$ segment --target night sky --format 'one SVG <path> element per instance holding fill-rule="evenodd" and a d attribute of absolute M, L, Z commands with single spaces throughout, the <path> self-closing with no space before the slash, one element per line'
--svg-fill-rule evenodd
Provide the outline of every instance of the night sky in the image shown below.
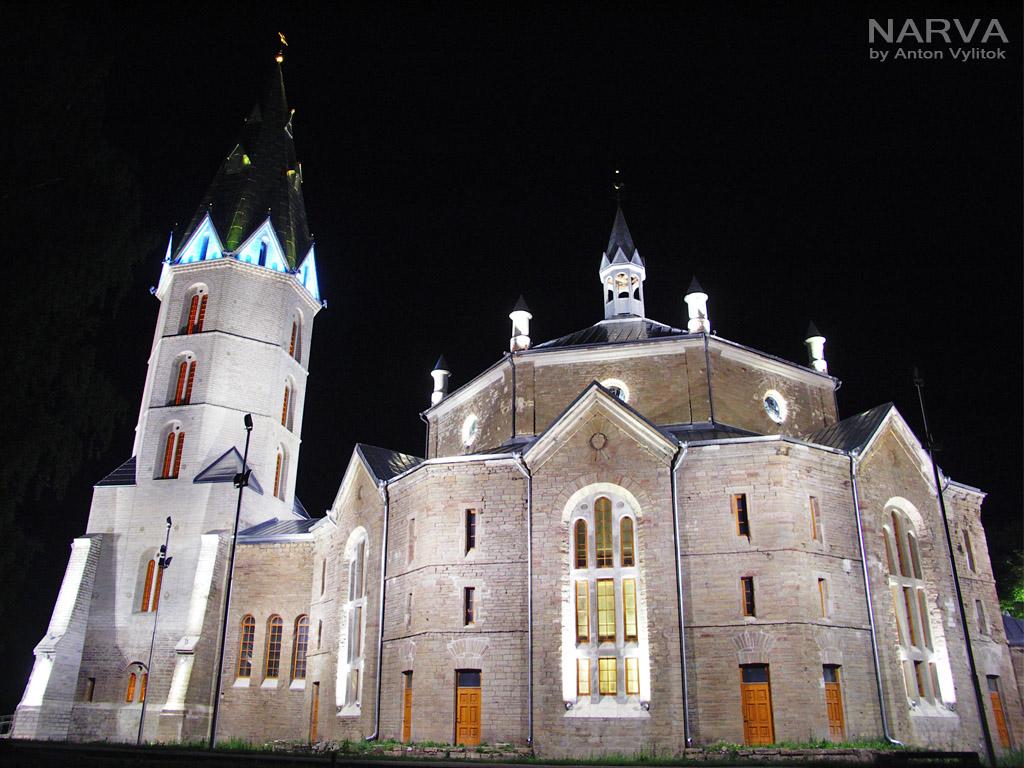
<path fill-rule="evenodd" d="M 1019 2 L 950 4 L 675 4 L 648 8 L 627 4 L 532 11 L 443 4 L 234 7 L 176 5 L 164 16 L 58 9 L 38 18 L 23 10 L 19 92 L 28 101 L 51 88 L 50 79 L 99 70 L 93 108 L 106 142 L 134 177 L 139 220 L 136 244 L 107 255 L 125 280 L 123 291 L 104 303 L 89 339 L 96 369 L 111 377 L 108 439 L 66 464 L 67 493 L 53 493 L 42 476 L 25 478 L 39 493 L 14 507 L 16 525 L 38 548 L 7 552 L 27 575 L 8 598 L 0 712 L 13 712 L 31 667 L 33 647 L 45 631 L 73 538 L 85 530 L 93 483 L 129 457 L 158 305 L 148 289 L 157 282 L 168 231 L 187 223 L 269 77 L 279 29 L 288 36 L 285 76 L 311 229 L 316 239 L 321 291 L 330 305 L 315 318 L 297 493 L 313 515 L 331 505 L 356 440 L 422 455 L 423 426 L 416 414 L 429 404 L 431 366 L 443 351 L 457 388 L 508 350 L 509 310 L 522 292 L 532 311 L 535 343 L 590 325 L 603 317 L 597 267 L 613 220 L 612 171 L 623 171 L 625 215 L 647 268 L 647 316 L 685 328 L 684 291 L 695 273 L 707 292 L 713 328 L 726 338 L 805 364 L 804 329 L 811 318 L 824 334 L 843 418 L 890 399 L 921 436 L 911 367 L 920 365 L 941 465 L 953 478 L 989 492 L 982 513 L 997 574 L 1021 543 L 1022 34 Z M 869 61 L 868 18 L 999 18 L 1009 38 L 1006 62 Z M 28 171 L 3 181 L 4 232 L 20 230 L 9 203 L 50 149 L 20 145 L 30 135 L 60 134 L 58 117 L 33 113 L 31 105 L 5 117 L 17 130 L 3 151 Z M 32 241 L 57 237 L 63 260 L 79 257 L 74 233 L 61 228 L 67 212 L 40 187 L 48 228 L 25 236 L 5 258 L 24 263 L 18 284 L 41 308 L 54 301 L 45 275 L 30 271 Z M 23 358 L 42 361 L 71 342 L 60 332 Z M 14 438 L 42 442 L 59 439 L 52 423 Z M 102 241 L 118 217 L 96 215 L 90 238 Z M 20 389 L 30 403 L 56 395 L 39 383 Z M 85 265 L 79 285 L 107 279 Z"/>

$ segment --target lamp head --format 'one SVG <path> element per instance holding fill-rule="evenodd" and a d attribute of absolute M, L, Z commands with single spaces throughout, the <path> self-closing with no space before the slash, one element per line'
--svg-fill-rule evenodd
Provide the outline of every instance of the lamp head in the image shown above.
<path fill-rule="evenodd" d="M 251 431 L 253 427 L 253 422 L 252 415 L 248 413 L 244 417 L 244 426 L 247 431 Z"/>

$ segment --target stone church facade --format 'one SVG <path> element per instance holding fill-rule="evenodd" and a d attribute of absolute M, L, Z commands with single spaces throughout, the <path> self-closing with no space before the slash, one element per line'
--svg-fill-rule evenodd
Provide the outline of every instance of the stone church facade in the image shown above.
<path fill-rule="evenodd" d="M 942 492 L 953 550 L 951 559 L 929 456 L 900 413 L 889 403 L 841 420 L 820 332 L 808 330 L 809 365 L 794 364 L 713 333 L 706 294 L 695 279 L 685 294 L 688 328 L 676 328 L 645 317 L 645 266 L 620 208 L 598 270 L 603 319 L 585 329 L 533 345 L 525 301 L 513 307 L 510 353 L 451 393 L 446 362 L 437 361 L 423 457 L 357 444 L 328 515 L 312 520 L 294 496 L 312 322 L 322 305 L 280 69 L 262 106 L 253 111 L 184 236 L 169 247 L 156 295 L 161 304 L 132 458 L 97 484 L 86 532 L 73 542 L 66 575 L 15 721 L 17 738 L 135 740 L 145 705 L 144 740 L 207 739 L 216 698 L 218 739 L 272 740 L 387 739 L 530 744 L 547 757 L 679 750 L 691 744 L 888 738 L 926 747 L 982 750 L 982 716 L 999 751 L 1022 744 L 1024 714 L 1002 625 L 980 512 L 984 492 L 942 476 Z M 238 492 L 233 481 L 246 466 L 253 471 L 242 497 L 227 622 L 222 620 Z M 969 634 L 985 711 L 979 714 L 967 653 Z M 158 546 L 170 535 L 173 567 L 163 568 Z M 956 600 L 953 565 L 962 586 L 966 628 Z M 221 628 L 225 629 L 222 676 L 217 680 Z M 252 414 L 251 443 L 241 424 Z"/>

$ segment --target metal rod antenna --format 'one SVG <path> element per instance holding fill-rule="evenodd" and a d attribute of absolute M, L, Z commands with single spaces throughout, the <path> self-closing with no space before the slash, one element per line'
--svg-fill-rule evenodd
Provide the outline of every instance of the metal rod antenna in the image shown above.
<path fill-rule="evenodd" d="M 142 703 L 137 740 L 137 744 L 142 744 L 147 699 L 146 694 L 151 687 L 152 677 L 152 664 L 159 613 L 160 601 L 159 590 L 153 596 L 155 602 L 153 626 L 148 658 L 145 673 L 146 684 L 143 689 Z M 172 558 L 167 556 L 169 544 L 169 538 L 172 525 L 172 518 L 168 515 L 166 522 L 165 543 L 160 549 L 158 557 L 156 587 L 162 586 L 162 573 L 170 564 Z"/>
<path fill-rule="evenodd" d="M 932 466 L 933 474 L 948 552 L 959 613 L 964 636 L 966 649 L 979 718 L 981 723 L 989 765 L 996 766 L 995 751 L 986 715 L 977 666 L 975 659 L 952 542 L 944 499 L 940 473 L 934 455 L 934 445 L 929 431 L 923 397 L 924 380 L 915 366 L 914 371 L 914 383 L 917 393 L 925 432 L 926 446 Z"/>
<path fill-rule="evenodd" d="M 222 683 L 223 666 L 233 573 L 234 562 L 243 491 L 248 484 L 251 472 L 247 465 L 247 459 L 253 425 L 252 415 L 247 413 L 244 417 L 246 437 L 241 470 L 234 476 L 234 483 L 238 490 L 238 494 L 229 553 L 220 637 L 217 670 L 214 680 L 214 695 L 210 728 L 209 747 L 212 751 L 215 745 Z"/>

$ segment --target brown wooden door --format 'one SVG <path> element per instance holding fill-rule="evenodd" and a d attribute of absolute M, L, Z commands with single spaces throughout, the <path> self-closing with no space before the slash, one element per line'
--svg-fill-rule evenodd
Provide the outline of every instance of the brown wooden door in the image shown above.
<path fill-rule="evenodd" d="M 318 739 L 318 723 L 319 701 L 319 692 L 320 686 L 319 682 L 314 682 L 312 686 L 312 699 L 311 708 L 310 731 L 310 741 L 315 744 Z"/>
<path fill-rule="evenodd" d="M 772 722 L 770 687 L 768 683 L 741 683 L 742 704 L 744 727 L 744 739 L 746 744 L 770 744 L 774 742 Z"/>
<path fill-rule="evenodd" d="M 845 727 L 841 688 L 840 670 L 838 666 L 826 665 L 823 669 L 826 705 L 829 727 L 829 738 L 833 741 L 843 741 L 845 737 Z"/>
<path fill-rule="evenodd" d="M 993 714 L 999 737 L 1002 747 L 1009 749 L 1011 744 L 1008 728 L 1006 722 L 999 690 L 998 685 L 998 678 L 994 676 L 988 676 L 987 680 Z"/>
<path fill-rule="evenodd" d="M 458 687 L 457 691 L 456 736 L 456 743 L 467 745 L 478 745 L 481 740 L 481 688 Z"/>
<path fill-rule="evenodd" d="M 412 708 L 412 672 L 406 672 L 404 675 L 403 712 L 402 742 L 411 742 Z"/>

